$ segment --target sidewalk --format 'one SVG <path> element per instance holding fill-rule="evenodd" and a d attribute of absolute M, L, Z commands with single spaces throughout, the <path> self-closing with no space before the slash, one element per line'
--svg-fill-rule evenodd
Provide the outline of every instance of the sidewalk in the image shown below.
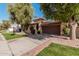
<path fill-rule="evenodd" d="M 0 56 L 12 56 L 10 49 L 6 41 L 0 33 Z"/>

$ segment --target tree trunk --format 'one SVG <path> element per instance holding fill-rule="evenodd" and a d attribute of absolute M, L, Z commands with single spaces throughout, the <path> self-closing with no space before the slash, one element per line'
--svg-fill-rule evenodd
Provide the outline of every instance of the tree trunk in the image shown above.
<path fill-rule="evenodd" d="M 27 34 L 27 32 L 29 25 L 21 25 L 21 28 L 23 32 Z"/>
<path fill-rule="evenodd" d="M 71 22 L 70 25 L 70 38 L 71 40 L 75 40 L 76 38 L 76 33 L 77 23 L 75 22 Z"/>

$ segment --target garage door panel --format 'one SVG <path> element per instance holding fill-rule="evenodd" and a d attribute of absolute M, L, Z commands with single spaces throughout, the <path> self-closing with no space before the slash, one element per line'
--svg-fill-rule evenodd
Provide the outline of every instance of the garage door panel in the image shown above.
<path fill-rule="evenodd" d="M 42 26 L 43 33 L 52 34 L 59 35 L 60 33 L 60 25 L 47 24 L 48 25 Z"/>

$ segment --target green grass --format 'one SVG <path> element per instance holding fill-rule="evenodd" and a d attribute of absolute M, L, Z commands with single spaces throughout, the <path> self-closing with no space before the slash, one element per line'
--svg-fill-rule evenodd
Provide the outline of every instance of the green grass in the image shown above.
<path fill-rule="evenodd" d="M 79 48 L 75 48 L 62 45 L 53 43 L 51 44 L 43 50 L 38 54 L 36 55 L 39 56 L 79 56 Z"/>
<path fill-rule="evenodd" d="M 2 33 L 7 40 L 11 40 L 17 38 L 24 37 L 24 35 L 15 34 L 9 33 Z"/>

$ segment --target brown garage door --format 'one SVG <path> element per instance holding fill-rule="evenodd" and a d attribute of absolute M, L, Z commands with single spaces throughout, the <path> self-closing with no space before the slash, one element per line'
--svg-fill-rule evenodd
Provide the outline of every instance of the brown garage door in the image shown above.
<path fill-rule="evenodd" d="M 60 24 L 54 23 L 47 23 L 49 24 L 42 25 L 42 29 L 43 33 L 49 34 L 60 35 Z"/>

